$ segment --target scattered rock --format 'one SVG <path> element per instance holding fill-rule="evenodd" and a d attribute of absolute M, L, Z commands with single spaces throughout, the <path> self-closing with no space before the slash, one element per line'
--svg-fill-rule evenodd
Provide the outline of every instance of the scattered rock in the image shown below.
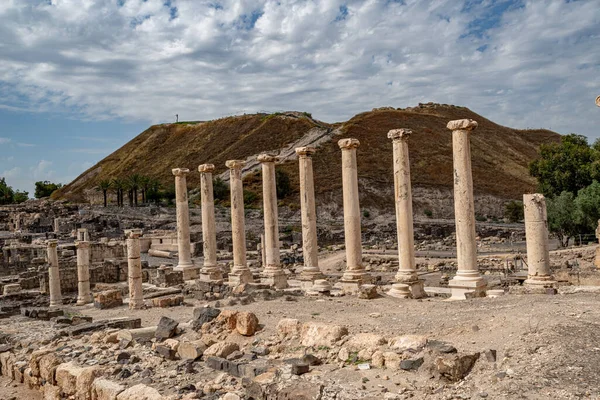
<path fill-rule="evenodd" d="M 230 354 L 234 352 L 239 350 L 239 346 L 235 343 L 229 342 L 219 342 L 207 348 L 204 352 L 204 357 L 209 357 L 213 356 L 215 357 L 226 358 Z"/>
<path fill-rule="evenodd" d="M 481 353 L 474 353 L 472 354 L 467 354 L 463 355 L 453 354 L 441 356 L 435 359 L 434 364 L 437 371 L 442 377 L 451 382 L 458 382 L 468 375 Z"/>
<path fill-rule="evenodd" d="M 343 337 L 349 333 L 346 327 L 335 325 L 330 325 L 322 323 L 313 322 L 309 322 L 302 325 L 301 336 L 301 344 L 306 347 L 315 346 L 330 346 L 334 344 Z"/>
<path fill-rule="evenodd" d="M 399 351 L 409 351 L 415 353 L 419 352 L 425 347 L 427 343 L 427 339 L 425 336 L 413 335 L 406 335 L 400 337 L 394 338 L 391 342 L 391 347 Z"/>
<path fill-rule="evenodd" d="M 255 314 L 248 312 L 241 312 L 237 314 L 236 323 L 236 329 L 239 334 L 246 336 L 252 336 L 258 329 L 259 325 L 259 321 Z"/>
<path fill-rule="evenodd" d="M 168 317 L 162 316 L 160 320 L 155 333 L 155 337 L 159 340 L 163 340 L 171 337 L 175 335 L 178 324 L 178 322 Z"/>
<path fill-rule="evenodd" d="M 368 284 L 364 284 L 359 287 L 358 294 L 358 298 L 361 299 L 373 299 L 378 297 L 377 287 L 376 285 Z"/>

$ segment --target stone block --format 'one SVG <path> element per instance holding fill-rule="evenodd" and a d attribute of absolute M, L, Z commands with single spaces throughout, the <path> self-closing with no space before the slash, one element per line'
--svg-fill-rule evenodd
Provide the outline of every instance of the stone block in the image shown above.
<path fill-rule="evenodd" d="M 397 337 L 391 340 L 390 345 L 395 350 L 403 352 L 406 351 L 416 353 L 422 350 L 427 344 L 427 339 L 425 336 L 415 335 L 404 335 L 406 336 Z"/>
<path fill-rule="evenodd" d="M 91 392 L 91 400 L 117 400 L 117 395 L 125 390 L 125 387 L 117 383 L 103 378 L 99 378 L 94 381 L 92 385 Z"/>
<path fill-rule="evenodd" d="M 101 309 L 107 309 L 121 306 L 123 303 L 122 294 L 120 290 L 108 290 L 100 292 L 94 294 L 94 307 Z"/>
<path fill-rule="evenodd" d="M 160 320 L 155 333 L 155 337 L 159 340 L 163 340 L 174 336 L 178 325 L 178 322 L 168 317 L 163 316 Z"/>
<path fill-rule="evenodd" d="M 358 289 L 358 298 L 363 299 L 373 299 L 378 297 L 377 286 L 372 284 L 365 284 L 360 286 Z"/>
<path fill-rule="evenodd" d="M 331 346 L 341 339 L 343 337 L 349 333 L 346 327 L 315 322 L 308 322 L 302 325 L 301 336 L 301 344 L 306 347 L 315 346 Z"/>
<path fill-rule="evenodd" d="M 186 360 L 194 360 L 202 356 L 207 347 L 202 340 L 196 340 L 198 341 L 186 342 L 181 342 L 177 351 L 180 358 Z"/>
<path fill-rule="evenodd" d="M 157 390 L 153 388 L 143 384 L 139 384 L 134 386 L 133 386 L 117 395 L 117 400 L 162 400 L 163 398 Z"/>
<path fill-rule="evenodd" d="M 453 354 L 441 356 L 435 359 L 434 364 L 435 368 L 442 378 L 444 378 L 450 382 L 458 382 L 468 375 L 480 355 L 479 353 L 474 353 L 472 354 L 465 354 L 463 355 Z"/>
<path fill-rule="evenodd" d="M 3 295 L 6 296 L 14 295 L 15 294 L 19 294 L 21 291 L 21 287 L 19 283 L 15 283 L 13 284 L 8 284 L 3 287 Z"/>
<path fill-rule="evenodd" d="M 56 384 L 55 375 L 56 368 L 61 364 L 61 360 L 53 353 L 44 355 L 40 358 L 39 363 L 39 371 L 42 384 L 48 384 L 52 385 Z"/>
<path fill-rule="evenodd" d="M 176 296 L 156 298 L 152 299 L 153 307 L 164 308 L 172 307 L 177 306 L 183 305 L 184 301 L 184 296 L 182 295 L 178 295 Z"/>
<path fill-rule="evenodd" d="M 278 336 L 284 338 L 288 337 L 299 336 L 301 332 L 302 328 L 301 323 L 296 319 L 286 318 L 279 321 L 276 328 L 277 330 Z"/>
<path fill-rule="evenodd" d="M 232 342 L 228 342 L 224 341 L 225 342 L 220 342 L 216 343 L 209 347 L 204 351 L 204 357 L 217 357 L 226 358 L 230 354 L 234 352 L 239 350 L 238 344 Z"/>

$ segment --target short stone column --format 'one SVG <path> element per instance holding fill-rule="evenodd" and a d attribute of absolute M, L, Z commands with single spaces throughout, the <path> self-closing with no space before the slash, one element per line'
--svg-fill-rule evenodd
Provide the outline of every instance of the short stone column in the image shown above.
<path fill-rule="evenodd" d="M 77 231 L 77 241 L 82 241 L 89 242 L 89 232 L 87 228 L 79 228 Z"/>
<path fill-rule="evenodd" d="M 47 257 L 49 265 L 48 273 L 49 289 L 50 302 L 49 307 L 58 307 L 62 306 L 62 299 L 60 279 L 58 256 L 57 245 L 58 247 L 58 241 L 54 239 L 47 241 Z"/>
<path fill-rule="evenodd" d="M 263 201 L 263 206 L 265 237 L 265 247 L 264 249 L 266 261 L 262 274 L 263 282 L 277 288 L 282 289 L 287 287 L 287 279 L 280 262 L 279 236 L 278 217 L 275 164 L 278 160 L 277 157 L 266 154 L 260 154 L 257 159 L 262 165 Z"/>
<path fill-rule="evenodd" d="M 178 250 L 178 264 L 173 270 L 182 271 L 184 280 L 194 279 L 198 277 L 198 268 L 194 266 L 191 257 L 190 231 L 189 220 L 189 216 L 188 193 L 187 189 L 186 176 L 190 170 L 186 168 L 176 168 L 171 171 L 175 177 L 176 206 L 177 226 Z"/>
<path fill-rule="evenodd" d="M 319 267 L 318 256 L 318 248 L 316 218 L 316 213 L 312 156 L 315 153 L 316 149 L 312 147 L 300 147 L 295 149 L 299 162 L 300 194 L 303 251 L 304 267 L 300 275 L 300 280 L 313 282 L 318 279 L 324 279 L 324 276 Z"/>
<path fill-rule="evenodd" d="M 233 248 L 233 266 L 228 276 L 228 284 L 234 286 L 245 283 L 253 282 L 252 274 L 247 265 L 246 250 L 244 199 L 243 193 L 242 172 L 245 162 L 241 160 L 228 160 L 225 165 L 230 169 L 231 215 L 232 236 Z"/>
<path fill-rule="evenodd" d="M 470 138 L 471 131 L 477 127 L 477 122 L 469 119 L 449 121 L 447 128 L 453 131 L 452 135 L 454 178 L 454 200 L 456 228 L 457 258 L 458 269 L 456 275 L 449 283 L 453 299 L 465 299 L 468 292 L 473 296 L 485 296 L 486 282 L 480 275 L 477 264 L 477 255 L 474 205 L 471 161 Z"/>
<path fill-rule="evenodd" d="M 403 298 L 421 298 L 425 296 L 423 281 L 418 278 L 415 261 L 414 238 L 412 198 L 408 140 L 413 131 L 406 129 L 397 129 L 388 131 L 388 138 L 393 140 L 393 162 L 397 232 L 399 260 L 399 269 L 395 277 L 396 282 L 387 294 L 394 297 Z"/>
<path fill-rule="evenodd" d="M 143 232 L 139 229 L 134 229 L 126 231 L 126 243 L 127 247 L 128 269 L 129 299 L 129 309 L 141 309 L 144 305 L 142 279 L 141 252 L 140 239 Z"/>
<path fill-rule="evenodd" d="M 343 194 L 344 220 L 345 242 L 347 267 L 340 281 L 344 291 L 350 293 L 357 293 L 360 285 L 370 282 L 371 278 L 362 263 L 361 224 L 357 173 L 356 147 L 357 149 L 361 143 L 356 139 L 349 138 L 339 140 L 338 144 L 342 151 L 342 172 Z"/>
<path fill-rule="evenodd" d="M 556 286 L 556 282 L 550 272 L 550 262 L 548 242 L 548 233 L 546 203 L 543 194 L 524 194 L 523 197 L 525 226 L 527 253 L 528 277 L 524 284 L 531 290 L 544 293 L 546 288 L 551 288 Z"/>
<path fill-rule="evenodd" d="M 203 266 L 200 271 L 200 281 L 210 281 L 215 282 L 223 279 L 222 271 L 219 267 L 217 261 L 216 225 L 215 222 L 214 202 L 213 185 L 213 172 L 216 167 L 212 164 L 204 164 L 197 167 L 200 173 L 201 183 L 201 198 L 202 220 L 203 248 L 203 257 L 204 259 Z"/>
<path fill-rule="evenodd" d="M 77 257 L 77 266 L 78 290 L 77 305 L 84 305 L 93 302 L 93 299 L 90 288 L 90 241 L 76 241 Z"/>

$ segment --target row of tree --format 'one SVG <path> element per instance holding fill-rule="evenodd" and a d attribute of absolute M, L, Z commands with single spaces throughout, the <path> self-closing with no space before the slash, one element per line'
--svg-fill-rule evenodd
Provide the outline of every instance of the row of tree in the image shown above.
<path fill-rule="evenodd" d="M 548 225 L 550 232 L 554 233 L 563 246 L 567 246 L 571 238 L 592 238 L 597 227 L 600 213 L 600 138 L 590 146 L 585 136 L 573 134 L 561 136 L 561 142 L 542 144 L 540 148 L 540 157 L 530 164 L 530 174 L 538 180 L 539 191 L 545 195 L 547 202 Z"/>
<path fill-rule="evenodd" d="M 28 192 L 23 191 L 15 190 L 10 186 L 6 182 L 5 178 L 3 176 L 0 180 L 0 205 L 12 204 L 16 204 L 21 203 L 28 200 Z"/>
<path fill-rule="evenodd" d="M 138 207 L 139 196 L 141 193 L 141 204 L 153 202 L 157 203 L 164 198 L 170 199 L 174 198 L 173 190 L 164 191 L 159 181 L 150 177 L 138 174 L 134 174 L 127 177 L 101 180 L 98 184 L 97 189 L 103 193 L 103 199 L 104 207 L 108 206 L 108 193 L 110 189 L 115 193 L 117 200 L 117 206 L 124 207 L 124 199 L 126 194 L 130 206 L 134 207 Z"/>

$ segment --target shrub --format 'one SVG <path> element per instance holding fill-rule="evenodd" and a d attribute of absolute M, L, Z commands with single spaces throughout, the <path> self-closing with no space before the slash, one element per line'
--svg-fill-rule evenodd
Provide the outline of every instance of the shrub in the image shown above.
<path fill-rule="evenodd" d="M 428 218 L 430 218 L 434 215 L 433 214 L 432 210 L 428 209 L 426 209 L 425 208 L 424 213 Z"/>

